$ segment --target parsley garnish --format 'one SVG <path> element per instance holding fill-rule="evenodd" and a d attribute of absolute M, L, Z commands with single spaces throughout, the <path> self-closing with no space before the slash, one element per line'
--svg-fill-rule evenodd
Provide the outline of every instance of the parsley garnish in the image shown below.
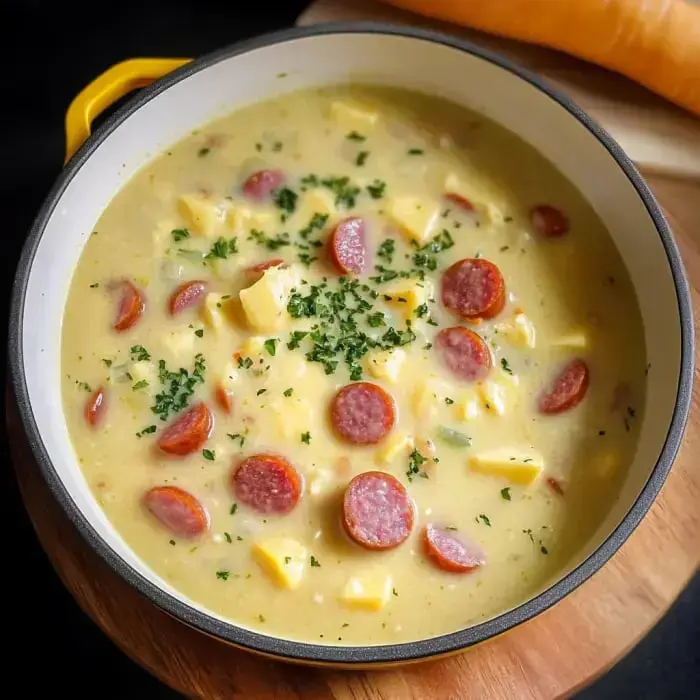
<path fill-rule="evenodd" d="M 285 232 L 278 234 L 274 237 L 267 236 L 264 232 L 257 229 L 252 229 L 250 233 L 249 240 L 253 240 L 271 250 L 276 250 L 285 246 L 291 245 L 289 234 Z"/>
<path fill-rule="evenodd" d="M 245 442 L 245 435 L 238 433 L 235 434 L 227 433 L 227 436 L 233 441 L 239 440 L 240 447 L 242 448 Z"/>
<path fill-rule="evenodd" d="M 359 152 L 356 158 L 355 164 L 358 166 L 363 166 L 366 162 L 367 159 L 369 155 L 369 151 L 363 151 Z"/>
<path fill-rule="evenodd" d="M 137 391 L 146 387 L 149 386 L 149 382 L 147 380 L 143 379 L 134 384 L 132 387 L 132 391 Z"/>
<path fill-rule="evenodd" d="M 399 597 L 399 594 L 396 588 L 394 588 L 396 587 L 392 588 L 392 594 L 397 597 Z"/>
<path fill-rule="evenodd" d="M 386 186 L 386 182 L 376 179 L 371 184 L 366 186 L 366 188 L 372 199 L 379 199 L 383 197 L 385 193 Z"/>
<path fill-rule="evenodd" d="M 199 157 L 204 157 L 210 153 L 211 150 L 212 149 L 208 147 L 204 147 L 199 149 L 198 154 Z"/>
<path fill-rule="evenodd" d="M 310 444 L 311 440 L 311 432 L 307 431 L 301 434 L 301 442 L 306 444 Z"/>
<path fill-rule="evenodd" d="M 190 233 L 187 228 L 182 228 L 178 229 L 174 229 L 171 231 L 171 235 L 174 241 L 178 242 L 185 239 L 190 237 Z"/>
<path fill-rule="evenodd" d="M 215 451 L 210 449 L 203 449 L 202 452 L 202 456 L 206 459 L 210 461 L 214 461 L 215 459 Z"/>
<path fill-rule="evenodd" d="M 276 352 L 276 344 L 279 340 L 275 338 L 270 338 L 265 340 L 263 345 L 266 350 L 270 356 L 275 356 Z"/>
<path fill-rule="evenodd" d="M 230 508 L 230 512 L 229 510 L 230 515 L 234 515 L 237 511 L 238 507 L 238 505 L 237 503 L 233 503 Z"/>
<path fill-rule="evenodd" d="M 237 363 L 238 367 L 242 369 L 250 369 L 253 365 L 253 360 L 249 357 L 237 357 Z"/>
<path fill-rule="evenodd" d="M 505 372 L 511 375 L 513 374 L 513 372 L 506 358 L 501 358 L 501 366 L 504 372 Z"/>
<path fill-rule="evenodd" d="M 283 395 L 286 397 L 291 397 L 293 393 L 293 388 L 290 387 L 283 392 Z"/>
<path fill-rule="evenodd" d="M 310 566 L 319 568 L 322 566 L 321 565 L 315 556 L 311 555 L 310 558 Z"/>
<path fill-rule="evenodd" d="M 267 390 L 266 388 L 262 388 L 258 390 L 257 389 L 256 395 L 259 396 L 266 392 Z"/>
<path fill-rule="evenodd" d="M 429 312 L 428 307 L 426 303 L 423 303 L 415 308 L 414 312 L 419 318 L 424 316 L 428 314 Z"/>
<path fill-rule="evenodd" d="M 286 187 L 284 187 L 274 191 L 273 196 L 273 201 L 277 207 L 283 210 L 283 221 L 289 215 L 295 211 L 298 195 L 292 190 Z"/>
<path fill-rule="evenodd" d="M 510 491 L 510 487 L 505 487 L 500 490 L 501 497 L 505 500 L 510 501 L 511 499 Z"/>
<path fill-rule="evenodd" d="M 230 573 L 228 570 L 221 570 L 216 572 L 216 576 L 218 580 L 219 579 L 225 581 L 229 579 Z"/>
<path fill-rule="evenodd" d="M 204 334 L 204 329 L 196 329 L 194 332 L 197 337 L 202 338 Z"/>
<path fill-rule="evenodd" d="M 412 148 L 407 151 L 408 155 L 423 155 L 425 150 L 417 148 Z"/>
<path fill-rule="evenodd" d="M 89 287 L 93 289 L 98 288 L 99 288 L 99 284 L 100 283 L 96 282 L 89 285 Z"/>
<path fill-rule="evenodd" d="M 141 345 L 135 345 L 130 348 L 130 355 L 132 361 L 147 361 L 151 359 L 150 353 Z"/>
<path fill-rule="evenodd" d="M 194 367 L 191 375 L 186 369 L 181 368 L 176 373 L 168 370 L 165 361 L 161 359 L 158 365 L 159 369 L 158 376 L 160 381 L 164 388 L 162 392 L 156 395 L 154 404 L 150 409 L 161 418 L 164 422 L 171 413 L 176 413 L 185 408 L 194 392 L 196 385 L 204 382 L 205 360 L 203 354 L 199 353 L 194 357 Z"/>
<path fill-rule="evenodd" d="M 223 237 L 219 237 L 213 244 L 209 252 L 203 257 L 206 259 L 213 259 L 217 258 L 226 260 L 229 254 L 234 254 L 238 252 L 237 243 L 237 238 L 235 237 L 227 240 Z"/>
<path fill-rule="evenodd" d="M 112 366 L 113 362 L 111 359 L 103 358 L 102 361 L 104 363 L 107 368 L 109 368 Z"/>
<path fill-rule="evenodd" d="M 393 256 L 395 252 L 395 242 L 393 239 L 387 238 L 380 245 L 377 250 L 377 257 L 378 257 L 384 260 L 389 264 L 393 263 L 392 262 Z"/>
<path fill-rule="evenodd" d="M 384 313 L 380 311 L 367 315 L 366 319 L 370 327 L 374 328 L 384 326 L 386 325 Z"/>
<path fill-rule="evenodd" d="M 154 433 L 156 432 L 156 425 L 151 425 L 136 433 L 136 437 L 140 438 L 144 435 Z"/>
<path fill-rule="evenodd" d="M 224 536 L 227 542 L 228 543 L 232 543 L 232 540 L 233 542 L 231 535 L 227 532 L 223 532 Z"/>
<path fill-rule="evenodd" d="M 299 347 L 300 343 L 308 334 L 308 332 L 302 331 L 295 331 L 291 333 L 289 342 L 287 344 L 287 348 L 291 350 L 295 349 Z"/>
<path fill-rule="evenodd" d="M 346 136 L 347 139 L 356 141 L 361 142 L 366 140 L 366 137 L 363 135 L 354 130 L 349 133 Z"/>
<path fill-rule="evenodd" d="M 426 476 L 422 478 L 427 478 L 427 473 L 421 470 L 422 465 L 428 460 L 415 447 L 409 456 L 409 466 L 406 475 L 410 483 L 416 475 L 422 476 Z"/>
<path fill-rule="evenodd" d="M 455 403 L 453 399 L 449 397 L 445 397 L 444 402 L 445 400 L 445 404 L 450 405 L 454 404 Z"/>
<path fill-rule="evenodd" d="M 480 514 L 477 519 L 477 523 L 479 520 L 483 521 L 483 522 L 486 526 L 491 527 L 491 523 L 489 518 L 484 514 Z"/>

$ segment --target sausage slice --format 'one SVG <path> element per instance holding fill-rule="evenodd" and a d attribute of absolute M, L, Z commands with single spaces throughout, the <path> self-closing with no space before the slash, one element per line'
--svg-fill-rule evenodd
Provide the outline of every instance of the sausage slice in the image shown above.
<path fill-rule="evenodd" d="M 165 526 L 175 536 L 189 538 L 201 535 L 209 529 L 209 516 L 206 510 L 194 496 L 178 487 L 172 486 L 158 486 L 150 489 L 143 497 L 143 502 L 145 506 L 161 524 Z"/>
<path fill-rule="evenodd" d="M 557 414 L 568 410 L 579 404 L 586 394 L 589 383 L 589 371 L 587 365 L 583 359 L 575 359 L 565 366 L 548 389 L 539 398 L 538 406 L 541 413 L 548 414 Z"/>
<path fill-rule="evenodd" d="M 337 435 L 346 442 L 353 444 L 366 445 L 379 443 L 390 433 L 395 421 L 395 409 L 392 397 L 380 387 L 368 382 L 359 382 L 347 385 L 339 390 L 331 404 L 331 422 Z"/>
<path fill-rule="evenodd" d="M 458 326 L 442 329 L 435 337 L 434 345 L 443 362 L 447 367 L 457 378 L 469 381 L 476 381 L 484 379 L 488 374 L 492 366 L 492 360 L 491 353 L 485 341 L 476 333 L 466 328 Z"/>
<path fill-rule="evenodd" d="M 158 446 L 164 453 L 180 456 L 186 456 L 200 449 L 205 443 L 211 433 L 213 426 L 213 416 L 206 404 L 200 402 L 195 404 L 183 414 L 182 414 L 163 431 L 157 441 Z"/>
<path fill-rule="evenodd" d="M 505 304 L 505 284 L 501 273 L 497 265 L 483 258 L 465 258 L 453 264 L 443 273 L 442 282 L 442 300 L 445 307 L 461 317 L 467 319 L 487 319 L 497 315 L 503 308 Z"/>
<path fill-rule="evenodd" d="M 302 480 L 295 468 L 283 457 L 271 454 L 256 454 L 241 461 L 232 476 L 233 491 L 238 501 L 261 514 L 285 514 L 291 511 L 300 499 L 302 488 Z"/>
<path fill-rule="evenodd" d="M 473 571 L 486 563 L 485 554 L 479 545 L 471 541 L 456 537 L 448 530 L 439 528 L 432 524 L 427 524 L 424 530 L 423 537 L 425 549 L 430 559 L 438 568 L 451 573 L 465 573 Z"/>

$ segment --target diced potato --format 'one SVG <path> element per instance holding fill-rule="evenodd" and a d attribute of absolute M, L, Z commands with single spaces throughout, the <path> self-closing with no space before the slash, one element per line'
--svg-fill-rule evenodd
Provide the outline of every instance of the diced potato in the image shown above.
<path fill-rule="evenodd" d="M 162 256 L 171 244 L 174 242 L 171 233 L 173 229 L 177 228 L 172 220 L 160 222 L 154 229 L 152 232 L 152 238 L 154 246 L 154 251 L 157 256 Z"/>
<path fill-rule="evenodd" d="M 619 468 L 621 460 L 619 452 L 615 450 L 604 450 L 593 457 L 592 464 L 594 473 L 601 478 L 611 478 Z"/>
<path fill-rule="evenodd" d="M 297 209 L 294 215 L 299 224 L 303 226 L 308 224 L 314 214 L 333 214 L 337 213 L 334 196 L 327 189 L 311 189 L 306 192 L 301 194 L 301 199 L 297 206 Z"/>
<path fill-rule="evenodd" d="M 427 379 L 419 380 L 416 384 L 411 400 L 411 405 L 415 416 L 420 422 L 433 417 L 439 405 L 444 403 L 445 396 L 449 396 L 449 385 L 444 381 L 436 377 L 428 377 Z"/>
<path fill-rule="evenodd" d="M 516 313 L 511 322 L 500 323 L 495 326 L 498 336 L 506 338 L 513 346 L 520 347 L 535 348 L 536 344 L 536 330 L 531 320 L 523 313 Z"/>
<path fill-rule="evenodd" d="M 350 131 L 354 130 L 363 131 L 371 130 L 376 125 L 379 116 L 377 112 L 363 105 L 353 102 L 336 100 L 330 105 L 330 114 L 332 119 L 341 127 Z"/>
<path fill-rule="evenodd" d="M 201 310 L 201 315 L 204 322 L 212 329 L 219 332 L 226 324 L 227 320 L 227 299 L 223 299 L 226 295 L 210 292 L 205 295 Z"/>
<path fill-rule="evenodd" d="M 314 427 L 312 406 L 306 399 L 293 396 L 288 397 L 275 398 L 270 404 L 269 409 L 275 417 L 274 425 L 280 437 L 285 441 L 289 441 L 293 443 L 299 443 L 301 434 L 310 430 Z"/>
<path fill-rule="evenodd" d="M 501 384 L 491 380 L 486 380 L 479 385 L 478 390 L 483 405 L 487 412 L 500 416 L 505 415 L 506 405 L 506 393 L 504 388 Z"/>
<path fill-rule="evenodd" d="M 129 370 L 133 383 L 136 384 L 142 381 L 147 381 L 149 386 L 155 385 L 157 381 L 157 374 L 156 369 L 152 362 L 148 361 L 136 361 L 131 364 Z"/>
<path fill-rule="evenodd" d="M 221 387 L 226 391 L 232 391 L 237 383 L 239 376 L 239 371 L 236 363 L 230 361 L 225 366 L 220 379 Z"/>
<path fill-rule="evenodd" d="M 406 357 L 406 352 L 399 348 L 389 350 L 379 350 L 368 353 L 367 366 L 368 371 L 373 377 L 386 380 L 393 384 L 397 383 L 400 371 Z"/>
<path fill-rule="evenodd" d="M 377 611 L 383 608 L 390 600 L 392 585 L 392 577 L 385 572 L 380 570 L 373 570 L 360 575 L 351 577 L 347 582 L 340 595 L 340 602 L 351 608 L 358 608 Z"/>
<path fill-rule="evenodd" d="M 166 334 L 163 342 L 166 349 L 170 355 L 170 359 L 180 362 L 184 366 L 189 365 L 194 355 L 194 342 L 196 337 L 192 328 L 184 327 L 172 331 Z"/>
<path fill-rule="evenodd" d="M 323 496 L 334 486 L 334 479 L 332 473 L 327 470 L 319 470 L 314 471 L 308 481 L 308 487 L 309 495 L 313 498 L 318 498 Z"/>
<path fill-rule="evenodd" d="M 458 419 L 464 421 L 471 421 L 477 418 L 480 413 L 480 406 L 476 392 L 471 391 L 455 398 L 454 408 Z"/>
<path fill-rule="evenodd" d="M 243 311 L 250 327 L 259 332 L 270 332 L 282 328 L 290 320 L 286 309 L 291 291 L 298 283 L 298 274 L 293 267 L 283 268 L 268 268 L 261 278 L 251 286 L 240 291 L 239 296 Z"/>
<path fill-rule="evenodd" d="M 275 537 L 260 542 L 256 542 L 253 546 L 253 553 L 257 562 L 270 578 L 280 587 L 294 589 L 298 587 L 303 577 L 308 556 L 308 551 L 302 544 L 292 538 L 284 537 Z"/>
<path fill-rule="evenodd" d="M 181 195 L 178 201 L 178 210 L 186 221 L 189 229 L 194 233 L 210 238 L 217 235 L 219 225 L 224 221 L 225 211 L 212 199 L 200 194 Z"/>
<path fill-rule="evenodd" d="M 411 319 L 415 322 L 417 318 L 415 312 L 418 307 L 428 302 L 432 295 L 432 284 L 427 280 L 422 281 L 408 280 L 401 280 L 393 284 L 383 290 L 383 298 L 388 305 L 402 313 L 407 319 Z"/>
<path fill-rule="evenodd" d="M 564 335 L 556 337 L 551 343 L 555 347 L 566 349 L 587 349 L 589 346 L 589 337 L 585 330 L 581 329 L 576 329 Z"/>
<path fill-rule="evenodd" d="M 414 446 L 414 441 L 412 437 L 406 433 L 392 433 L 375 452 L 375 461 L 378 466 L 386 466 L 390 464 L 402 454 L 408 455 Z"/>
<path fill-rule="evenodd" d="M 271 211 L 253 209 L 248 205 L 240 203 L 235 203 L 228 211 L 226 215 L 226 224 L 236 235 L 241 236 L 247 235 L 253 229 L 267 231 L 279 222 L 279 216 Z"/>
<path fill-rule="evenodd" d="M 131 377 L 131 381 L 126 385 L 127 389 L 123 396 L 125 402 L 132 410 L 136 410 L 145 408 L 149 406 L 153 395 L 158 385 L 158 376 L 156 368 L 152 362 L 146 361 L 138 361 L 128 364 L 128 372 Z"/>
<path fill-rule="evenodd" d="M 544 469 L 544 460 L 541 454 L 532 448 L 509 448 L 505 447 L 479 453 L 470 456 L 468 461 L 469 467 L 472 471 L 483 474 L 503 478 L 514 484 L 528 485 L 534 482 Z"/>
<path fill-rule="evenodd" d="M 484 214 L 487 222 L 494 226 L 503 225 L 505 217 L 501 209 L 492 203 L 488 202 L 485 206 Z"/>
<path fill-rule="evenodd" d="M 427 244 L 436 234 L 440 215 L 440 208 L 437 203 L 411 196 L 400 196 L 388 200 L 385 205 L 384 210 L 389 217 L 399 228 L 409 242 L 414 241 L 421 245 Z"/>
<path fill-rule="evenodd" d="M 241 344 L 240 352 L 242 356 L 253 358 L 262 354 L 264 350 L 264 343 L 267 338 L 264 336 L 250 336 Z"/>

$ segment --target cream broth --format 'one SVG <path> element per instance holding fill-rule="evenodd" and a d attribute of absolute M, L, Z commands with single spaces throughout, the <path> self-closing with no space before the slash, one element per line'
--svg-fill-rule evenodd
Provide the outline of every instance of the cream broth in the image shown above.
<path fill-rule="evenodd" d="M 470 626 L 526 600 L 562 569 L 592 534 L 612 505 L 634 452 L 645 381 L 645 354 L 640 315 L 628 276 L 611 239 L 590 207 L 552 165 L 507 131 L 449 103 L 401 91 L 350 87 L 297 93 L 246 108 L 195 132 L 150 163 L 117 194 L 95 226 L 74 275 L 63 322 L 62 360 L 65 417 L 85 478 L 116 529 L 151 568 L 190 598 L 240 625 L 283 637 L 332 644 L 379 644 L 424 638 Z M 368 549 L 346 520 L 354 514 L 370 529 L 379 509 L 362 500 L 377 493 L 361 478 L 356 495 L 342 503 L 350 479 L 368 471 L 388 472 L 401 483 L 388 491 L 414 514 L 389 519 L 401 542 L 384 550 Z M 445 571 L 426 550 L 424 531 L 431 524 L 476 552 L 459 573 Z M 231 476 L 247 457 L 270 454 L 286 491 L 270 493 L 260 474 Z M 378 400 L 369 427 L 351 421 L 368 409 L 365 393 L 333 404 L 338 390 L 360 380 Z M 471 264 L 468 291 L 447 270 L 467 258 Z M 364 268 L 343 277 L 332 260 L 333 237 L 339 259 Z M 467 313 L 464 300 L 489 305 L 488 312 Z M 348 432 L 375 440 L 365 446 L 348 441 Z M 177 288 L 190 281 L 204 282 L 172 298 Z M 255 510 L 262 491 L 273 511 Z M 438 332 L 460 326 L 448 343 Z M 203 401 L 205 415 L 186 414 Z M 497 300 L 499 270 L 506 296 Z M 300 478 L 296 490 L 287 463 Z M 173 517 L 187 530 L 172 530 Z M 93 403 L 100 387 L 104 403 Z M 249 269 L 271 260 L 268 269 Z"/>

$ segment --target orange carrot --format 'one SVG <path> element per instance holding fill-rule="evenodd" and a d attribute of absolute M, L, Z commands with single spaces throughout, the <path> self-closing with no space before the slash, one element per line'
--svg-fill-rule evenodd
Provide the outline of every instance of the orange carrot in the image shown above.
<path fill-rule="evenodd" d="M 475 28 L 486 32 L 557 49 L 623 74 L 682 106 L 700 115 L 700 5 L 684 0 L 384 0 L 390 4 L 428 16 Z"/>

